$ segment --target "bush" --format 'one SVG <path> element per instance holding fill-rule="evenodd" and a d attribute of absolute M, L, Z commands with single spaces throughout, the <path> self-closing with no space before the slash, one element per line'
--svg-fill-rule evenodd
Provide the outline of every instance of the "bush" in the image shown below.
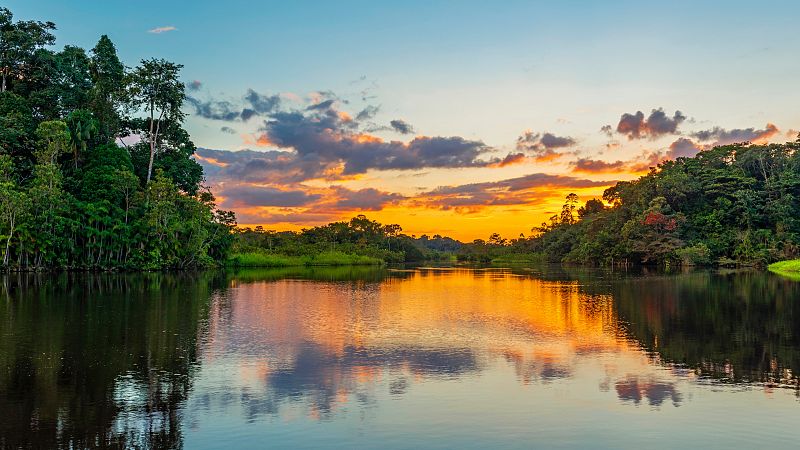
<path fill-rule="evenodd" d="M 710 265 L 712 261 L 711 252 L 708 246 L 702 242 L 693 246 L 681 248 L 675 251 L 677 257 L 680 258 L 682 265 L 691 266 Z"/>

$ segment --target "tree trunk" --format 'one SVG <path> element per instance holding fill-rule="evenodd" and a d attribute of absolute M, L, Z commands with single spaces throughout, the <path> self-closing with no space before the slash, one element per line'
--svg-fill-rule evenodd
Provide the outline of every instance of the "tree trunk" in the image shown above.
<path fill-rule="evenodd" d="M 8 238 L 7 237 L 6 247 L 3 264 L 6 268 L 10 265 L 9 264 L 10 243 L 13 237 L 14 229 L 14 219 L 12 216 L 10 223 L 10 230 Z"/>

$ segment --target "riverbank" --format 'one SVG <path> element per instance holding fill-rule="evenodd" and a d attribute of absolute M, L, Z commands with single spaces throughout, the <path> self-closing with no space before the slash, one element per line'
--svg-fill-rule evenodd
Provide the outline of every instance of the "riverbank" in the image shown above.
<path fill-rule="evenodd" d="M 782 276 L 796 281 L 800 281 L 800 258 L 795 260 L 790 260 L 777 262 L 769 265 L 768 270 L 772 272 Z"/>
<path fill-rule="evenodd" d="M 311 266 L 336 266 L 359 265 L 382 265 L 386 263 L 382 260 L 377 258 L 361 255 L 332 251 L 310 255 L 294 256 L 279 254 L 255 252 L 248 252 L 238 253 L 231 256 L 225 264 L 229 267 L 288 267 Z"/>

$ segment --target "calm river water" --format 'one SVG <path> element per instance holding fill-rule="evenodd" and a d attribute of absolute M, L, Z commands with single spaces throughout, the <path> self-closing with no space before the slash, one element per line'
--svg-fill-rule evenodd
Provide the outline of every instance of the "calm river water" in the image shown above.
<path fill-rule="evenodd" d="M 19 276 L 0 277 L 0 447 L 313 448 L 673 448 L 677 447 L 796 448 L 800 439 L 800 284 L 763 272 L 700 272 L 669 274 L 550 268 L 529 269 L 422 268 L 409 270 L 358 268 L 265 270 L 179 274 Z"/>

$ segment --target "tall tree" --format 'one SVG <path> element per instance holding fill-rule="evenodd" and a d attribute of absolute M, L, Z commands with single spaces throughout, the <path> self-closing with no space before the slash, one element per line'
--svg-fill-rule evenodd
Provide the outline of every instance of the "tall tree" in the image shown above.
<path fill-rule="evenodd" d="M 5 92 L 8 88 L 8 81 L 14 76 L 19 76 L 21 72 L 30 61 L 36 50 L 55 43 L 55 36 L 50 32 L 56 29 L 54 22 L 28 21 L 21 21 L 13 22 L 13 14 L 6 8 L 0 7 L 0 73 L 2 80 L 0 87 L 0 92 Z"/>
<path fill-rule="evenodd" d="M 148 168 L 145 182 L 149 183 L 152 176 L 154 157 L 159 148 L 159 139 L 163 122 L 178 124 L 182 123 L 185 115 L 181 110 L 185 96 L 185 85 L 179 79 L 179 72 L 183 66 L 160 59 L 154 59 L 142 60 L 140 65 L 133 71 L 130 78 L 131 98 L 132 107 L 142 108 L 149 118 L 147 131 L 145 131 L 150 150 Z"/>
<path fill-rule="evenodd" d="M 125 68 L 119 59 L 114 45 L 107 35 L 103 35 L 92 50 L 90 60 L 90 69 L 93 85 L 90 95 L 90 102 L 92 111 L 99 122 L 99 135 L 106 140 L 111 140 L 115 138 L 120 126 L 119 105 L 124 99 Z"/>

